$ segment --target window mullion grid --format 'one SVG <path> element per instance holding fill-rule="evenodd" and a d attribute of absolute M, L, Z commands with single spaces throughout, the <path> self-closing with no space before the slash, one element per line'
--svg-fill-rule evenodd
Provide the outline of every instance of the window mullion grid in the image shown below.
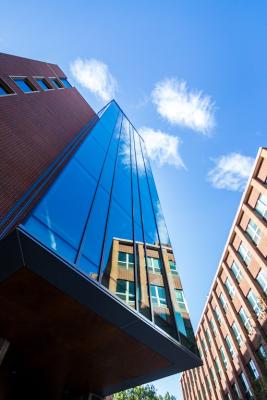
<path fill-rule="evenodd" d="M 246 313 L 247 315 L 248 313 L 249 318 L 252 323 L 251 324 L 253 329 L 260 333 L 260 335 L 264 338 L 265 336 L 265 334 L 257 318 L 253 318 L 251 317 L 251 313 L 247 305 L 247 299 L 244 295 L 239 285 L 234 285 L 239 297 L 240 298 Z M 232 281 L 233 284 L 233 278 L 230 276 L 229 271 L 227 266 L 223 261 L 222 263 L 222 267 L 227 275 Z M 264 340 L 265 344 L 267 344 L 265 340 Z"/>
<path fill-rule="evenodd" d="M 217 369 L 215 360 L 213 358 L 211 350 L 208 345 L 208 348 L 210 356 L 210 357 L 213 363 L 214 369 L 216 372 L 217 381 L 218 381 L 222 397 L 223 395 L 223 389 L 220 377 L 220 374 L 218 370 Z M 220 354 L 218 354 L 217 344 L 216 341 L 215 336 L 213 331 L 211 329 L 212 341 L 213 347 L 214 347 L 217 359 L 219 359 L 221 364 Z M 207 326 L 209 327 L 208 319 L 206 313 L 204 313 L 204 321 L 205 321 Z M 220 371 L 222 371 L 222 368 L 220 368 Z"/>
<path fill-rule="evenodd" d="M 247 331 L 243 324 L 244 323 L 240 323 L 240 317 L 235 308 L 233 302 L 229 302 L 229 307 L 231 311 L 234 316 L 234 320 L 241 331 L 246 341 L 246 345 L 251 359 L 253 359 L 253 360 L 257 366 L 258 370 L 260 370 L 260 369 L 256 360 L 255 360 L 253 348 L 252 350 L 251 345 L 251 341 L 250 339 Z M 248 369 L 247 368 L 241 360 L 242 360 L 243 356 L 238 345 L 236 347 L 239 358 L 239 360 L 242 365 L 243 369 L 246 373 L 246 375 L 248 375 L 247 373 Z M 223 282 L 222 284 L 221 279 L 218 275 L 217 281 L 220 285 L 220 289 L 224 292 L 228 300 L 229 301 L 228 294 L 225 290 L 224 287 Z M 226 320 L 229 327 L 229 324 L 227 318 L 225 318 L 225 322 Z M 234 336 L 231 333 L 230 337 Z M 236 338 L 234 338 L 235 340 L 235 344 L 236 342 Z"/>
<path fill-rule="evenodd" d="M 210 371 L 211 371 L 208 364 L 208 359 L 206 351 L 205 354 L 205 361 L 207 362 L 203 364 L 206 366 L 207 374 L 209 377 L 210 382 L 213 389 L 213 392 L 217 400 L 219 400 L 219 399 L 215 383 L 213 379 L 212 375 Z M 200 337 L 201 331 L 203 336 L 205 341 L 206 341 L 205 330 L 204 332 L 203 323 L 203 319 L 202 321 L 202 326 L 201 324 L 200 329 L 199 335 Z M 203 350 L 201 339 L 200 341 L 200 346 L 203 352 L 204 348 Z M 212 361 L 212 359 L 210 355 L 210 350 L 208 348 L 209 355 L 209 359 L 210 357 Z M 207 348 L 209 347 L 206 344 Z"/>

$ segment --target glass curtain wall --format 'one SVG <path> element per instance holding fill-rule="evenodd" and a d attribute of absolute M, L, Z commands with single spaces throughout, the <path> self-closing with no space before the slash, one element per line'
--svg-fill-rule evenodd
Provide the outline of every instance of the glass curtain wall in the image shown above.
<path fill-rule="evenodd" d="M 80 271 L 86 276 L 95 280 L 109 290 L 121 301 L 147 318 L 170 335 L 188 347 L 194 346 L 194 337 L 169 237 L 160 204 L 144 142 L 114 100 L 101 112 L 100 119 L 38 204 L 21 227 L 47 247 Z"/>

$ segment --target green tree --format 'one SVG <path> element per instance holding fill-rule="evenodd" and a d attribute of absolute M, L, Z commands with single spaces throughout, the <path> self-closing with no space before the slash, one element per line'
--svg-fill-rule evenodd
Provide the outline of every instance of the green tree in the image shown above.
<path fill-rule="evenodd" d="M 157 392 L 156 388 L 152 385 L 147 385 L 143 386 L 138 386 L 134 388 L 126 390 L 125 391 L 114 394 L 112 397 L 113 400 L 176 400 L 176 396 L 170 395 L 168 391 L 164 396 L 160 395 L 157 394 Z"/>

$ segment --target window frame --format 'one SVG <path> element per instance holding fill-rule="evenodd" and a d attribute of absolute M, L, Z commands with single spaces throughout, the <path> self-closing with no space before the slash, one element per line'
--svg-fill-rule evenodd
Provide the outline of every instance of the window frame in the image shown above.
<path fill-rule="evenodd" d="M 265 294 L 267 295 L 267 273 L 265 278 L 264 274 L 265 276 L 265 271 L 262 270 L 264 269 L 260 269 L 260 270 L 256 278 L 257 283 L 258 283 Z M 260 275 L 260 279 L 259 277 Z"/>
<path fill-rule="evenodd" d="M 167 303 L 167 297 L 165 288 L 161 286 L 151 284 L 150 287 L 150 291 L 151 301 L 154 307 L 164 308 L 168 308 Z M 159 289 L 163 289 L 165 293 L 165 299 L 159 295 Z M 155 289 L 156 296 L 152 295 L 152 288 Z M 165 303 L 161 303 L 161 299 L 164 299 L 165 301 Z M 153 299 L 156 299 L 156 301 L 153 301 Z"/>
<path fill-rule="evenodd" d="M 243 277 L 241 269 L 239 265 L 234 261 L 233 262 L 231 266 L 231 270 L 237 282 L 240 284 L 241 280 L 242 282 Z"/>
<path fill-rule="evenodd" d="M 135 294 L 133 294 L 130 291 L 130 284 L 136 285 L 135 284 L 133 281 L 131 281 L 123 279 L 117 279 L 116 286 L 116 291 L 115 293 L 117 297 L 125 303 L 130 306 L 132 305 L 135 306 Z M 119 281 L 121 281 L 125 282 L 125 292 L 119 292 L 118 289 Z M 125 299 L 124 299 L 120 296 L 124 296 L 125 294 Z M 130 299 L 133 298 L 133 300 Z M 134 292 L 135 293 L 135 289 Z"/>
<path fill-rule="evenodd" d="M 0 93 L 0 98 L 9 96 L 13 95 L 17 95 L 17 93 L 7 84 L 5 80 L 1 77 L 0 80 L 0 87 L 7 93 L 1 94 Z"/>
<path fill-rule="evenodd" d="M 42 90 L 42 91 L 46 91 L 55 90 L 55 89 L 47 78 L 43 76 L 33 76 L 34 79 L 38 85 Z M 46 83 L 44 84 L 47 85 L 47 89 L 45 89 L 39 84 L 38 80 L 40 80 Z"/>
<path fill-rule="evenodd" d="M 55 77 L 50 77 L 48 78 L 50 82 L 51 80 L 52 84 L 55 88 L 56 89 L 58 90 L 65 89 L 65 88 L 61 82 L 60 79 L 54 76 Z M 54 85 L 54 80 L 56 80 L 59 84 L 60 87 Z"/>
<path fill-rule="evenodd" d="M 162 275 L 162 270 L 163 268 L 161 259 L 159 256 L 158 258 L 150 256 L 147 256 L 146 259 L 147 259 L 148 271 L 151 273 L 158 275 Z M 155 265 L 154 266 L 155 260 L 158 260 L 159 264 L 159 267 Z M 151 265 L 149 265 L 150 263 L 151 261 Z M 159 273 L 158 271 L 159 269 Z"/>
<path fill-rule="evenodd" d="M 38 93 L 41 91 L 39 90 L 38 89 L 30 80 L 28 76 L 10 76 L 14 83 L 19 89 L 23 94 L 28 95 L 26 94 Z M 31 90 L 26 92 L 15 82 L 19 80 L 24 81 L 24 83 L 26 83 Z"/>
<path fill-rule="evenodd" d="M 238 313 L 243 324 L 248 333 L 252 332 L 253 326 L 251 325 L 250 318 L 247 314 L 244 308 L 241 306 Z"/>
<path fill-rule="evenodd" d="M 244 244 L 245 243 L 241 242 L 237 251 L 244 263 L 247 267 L 249 266 L 252 260 L 252 256 L 250 252 Z M 244 250 L 241 250 L 242 249 Z"/>
<path fill-rule="evenodd" d="M 267 221 L 267 199 L 261 192 L 256 203 L 255 208 L 255 209 L 260 216 L 265 220 Z M 262 202 L 261 198 L 265 198 L 264 199 Z"/>
<path fill-rule="evenodd" d="M 262 237 L 262 232 L 261 230 L 253 219 L 250 219 L 248 223 L 246 228 L 246 232 L 250 238 L 257 247 L 260 242 Z"/>
<path fill-rule="evenodd" d="M 240 332 L 236 322 L 234 321 L 231 326 L 231 328 L 234 334 L 234 336 L 238 344 L 238 345 L 240 349 L 243 344 L 243 338 Z"/>
<path fill-rule="evenodd" d="M 118 250 L 118 264 L 119 268 L 122 268 L 128 270 L 133 270 L 134 266 L 134 257 L 133 253 L 130 253 Z M 120 260 L 119 258 L 120 254 L 125 254 L 126 256 L 126 260 L 125 262 Z M 131 262 L 129 261 L 130 255 L 133 257 L 133 262 Z M 124 265 L 125 263 L 125 267 Z"/>

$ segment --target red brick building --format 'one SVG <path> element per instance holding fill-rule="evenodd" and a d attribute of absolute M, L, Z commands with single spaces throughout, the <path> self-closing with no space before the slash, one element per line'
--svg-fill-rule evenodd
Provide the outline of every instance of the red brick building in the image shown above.
<path fill-rule="evenodd" d="M 266 367 L 267 353 L 267 211 L 267 148 L 262 148 L 258 153 L 253 172 L 243 196 L 227 242 L 206 304 L 196 334 L 197 343 L 204 363 L 202 367 L 184 372 L 181 379 L 184 400 L 225 399 L 267 399 L 266 384 L 267 371 Z"/>

